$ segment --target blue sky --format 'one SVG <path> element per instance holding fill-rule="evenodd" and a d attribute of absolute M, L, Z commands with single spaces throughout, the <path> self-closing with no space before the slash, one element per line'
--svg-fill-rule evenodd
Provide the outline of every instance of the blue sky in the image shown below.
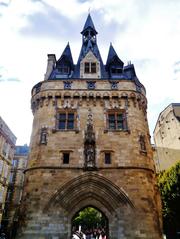
<path fill-rule="evenodd" d="M 81 43 L 81 37 L 80 33 L 83 27 L 88 14 L 89 8 L 98 34 L 98 44 L 104 63 L 106 62 L 107 55 L 110 42 L 112 42 L 115 49 L 121 59 L 125 64 L 130 60 L 135 66 L 136 72 L 139 79 L 146 88 L 147 92 L 148 106 L 148 117 L 151 135 L 152 136 L 156 121 L 160 112 L 169 104 L 173 102 L 180 102 L 180 2 L 179 0 L 110 0 L 68 0 L 64 1 L 50 0 L 0 0 L 0 31 L 1 35 L 0 40 L 0 115 L 11 129 L 17 138 L 17 144 L 29 144 L 33 117 L 30 108 L 31 92 L 32 86 L 44 79 L 47 63 L 47 54 L 54 53 L 58 59 L 69 40 L 71 48 L 74 62 L 76 62 L 80 51 Z"/>

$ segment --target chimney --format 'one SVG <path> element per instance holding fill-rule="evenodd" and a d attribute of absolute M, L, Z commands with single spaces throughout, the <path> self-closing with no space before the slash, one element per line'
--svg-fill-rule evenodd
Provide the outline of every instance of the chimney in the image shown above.
<path fill-rule="evenodd" d="M 55 66 L 56 62 L 56 58 L 55 54 L 49 54 L 47 55 L 48 57 L 47 68 L 44 78 L 44 80 L 48 80 L 51 73 Z"/>

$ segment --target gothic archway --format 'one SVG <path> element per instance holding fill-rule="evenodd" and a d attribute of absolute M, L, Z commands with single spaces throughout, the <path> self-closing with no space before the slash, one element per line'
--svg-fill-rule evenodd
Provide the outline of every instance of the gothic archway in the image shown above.
<path fill-rule="evenodd" d="M 76 206 L 87 198 L 90 197 L 102 203 L 109 211 L 113 211 L 117 208 L 122 204 L 128 205 L 132 208 L 135 208 L 132 202 L 122 188 L 117 187 L 114 183 L 107 179 L 97 173 L 92 172 L 88 172 L 67 182 L 56 191 L 54 195 L 50 199 L 45 208 L 46 210 L 51 207 L 51 204 L 60 204 L 62 208 L 63 208 L 69 212 L 72 212 Z M 79 210 L 82 208 L 80 206 Z"/>
<path fill-rule="evenodd" d="M 61 210 L 61 215 L 63 214 L 67 219 L 67 224 L 68 238 L 71 234 L 72 222 L 75 214 L 90 205 L 95 208 L 96 208 L 106 216 L 109 222 L 109 231 L 111 235 L 113 229 L 117 235 L 118 227 L 118 221 L 120 218 L 121 213 L 119 210 L 131 211 L 134 209 L 134 205 L 122 188 L 117 187 L 113 182 L 95 172 L 86 172 L 81 175 L 67 182 L 58 189 L 54 195 L 52 196 L 44 209 L 46 213 L 53 211 Z"/>

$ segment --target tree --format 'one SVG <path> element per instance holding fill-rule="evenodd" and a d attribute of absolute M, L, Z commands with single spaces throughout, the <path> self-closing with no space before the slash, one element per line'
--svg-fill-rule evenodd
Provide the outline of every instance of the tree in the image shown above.
<path fill-rule="evenodd" d="M 99 211 L 92 207 L 87 207 L 85 208 L 76 214 L 73 220 L 73 225 L 77 227 L 79 225 L 86 229 L 87 228 L 94 228 L 98 226 L 101 227 L 101 226 L 105 226 L 106 222 L 106 219 L 104 215 Z"/>
<path fill-rule="evenodd" d="M 164 231 L 167 236 L 168 239 L 174 239 L 178 238 L 178 236 L 177 232 L 180 232 L 180 162 L 177 163 L 177 164 L 168 170 L 163 172 L 159 174 L 158 179 L 158 183 L 160 190 L 162 200 L 163 212 L 163 225 Z"/>

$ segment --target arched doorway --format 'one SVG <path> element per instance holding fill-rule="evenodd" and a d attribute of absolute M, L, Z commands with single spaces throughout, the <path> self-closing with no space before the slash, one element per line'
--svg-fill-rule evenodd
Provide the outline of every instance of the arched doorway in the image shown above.
<path fill-rule="evenodd" d="M 92 238 L 92 236 L 95 238 L 101 234 L 102 236 L 106 235 L 107 237 L 109 234 L 109 223 L 108 219 L 104 213 L 95 207 L 93 206 L 88 206 L 83 208 L 79 211 L 73 216 L 71 224 L 71 228 L 72 234 L 78 231 L 79 232 L 81 232 L 86 235 L 86 238 Z"/>
<path fill-rule="evenodd" d="M 46 205 L 43 211 L 47 214 L 51 216 L 51 220 L 57 225 L 57 229 L 61 224 L 63 229 L 64 230 L 58 230 L 57 232 L 60 238 L 67 239 L 71 238 L 72 234 L 72 225 L 73 219 L 77 213 L 88 207 L 92 207 L 96 209 L 105 215 L 107 219 L 109 237 L 118 239 L 123 237 L 123 231 L 125 227 L 125 221 L 130 219 L 134 210 L 134 206 L 132 202 L 126 193 L 123 189 L 118 187 L 112 182 L 98 173 L 91 172 L 87 172 L 83 174 L 68 181 L 57 190 L 52 196 Z M 123 216 L 123 220 L 121 219 Z"/>

